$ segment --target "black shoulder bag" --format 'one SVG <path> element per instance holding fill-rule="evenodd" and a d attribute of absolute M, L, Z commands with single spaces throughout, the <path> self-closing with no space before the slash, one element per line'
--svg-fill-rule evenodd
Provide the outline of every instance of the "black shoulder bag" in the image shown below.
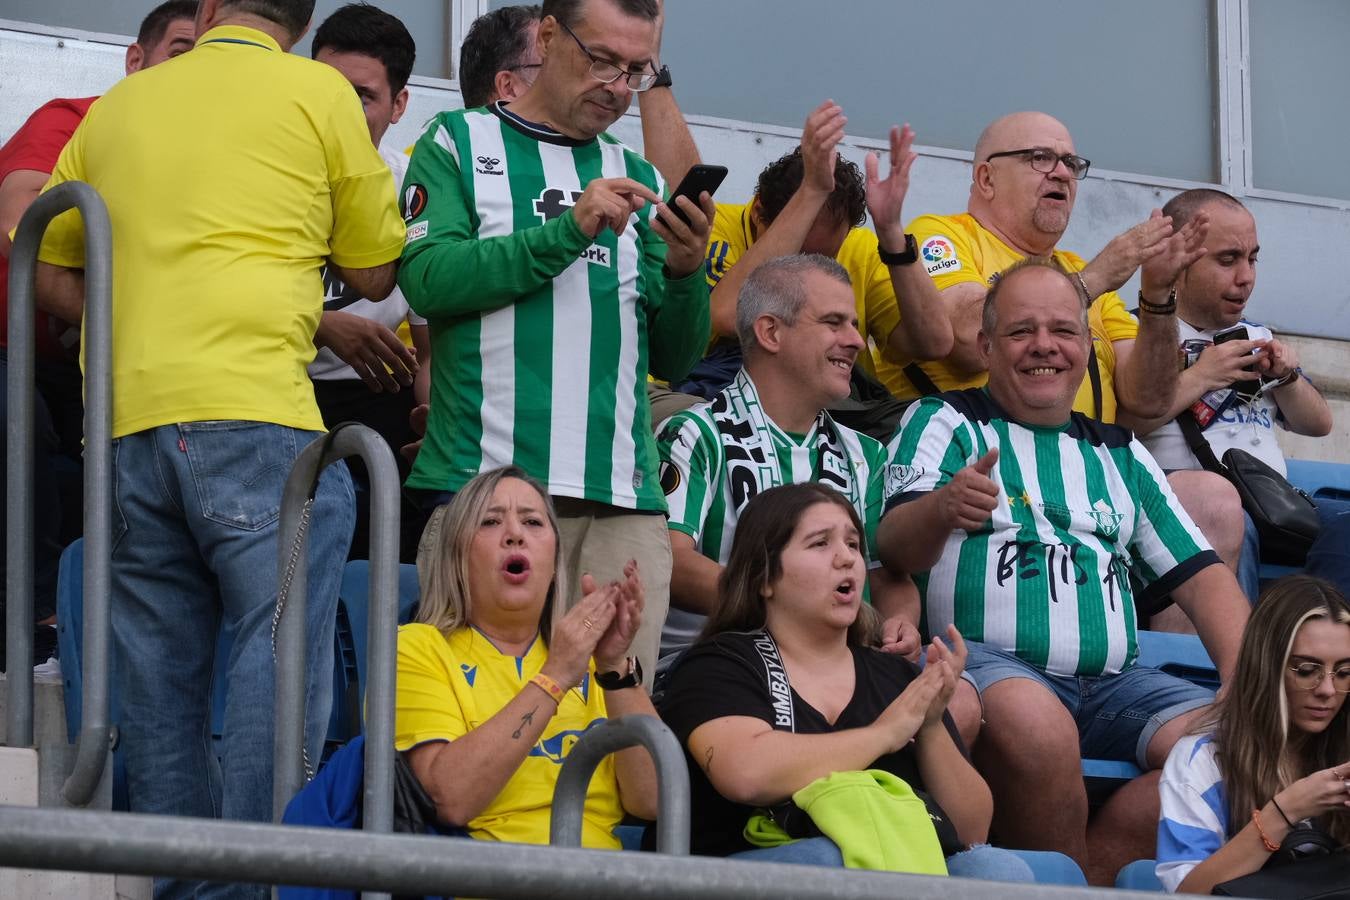
<path fill-rule="evenodd" d="M 1237 488 L 1244 509 L 1252 518 L 1260 535 L 1262 560 L 1279 565 L 1302 566 L 1309 550 L 1320 530 L 1320 522 L 1315 503 L 1308 495 L 1291 484 L 1285 477 L 1255 456 L 1238 448 L 1228 449 L 1220 463 L 1202 432 L 1198 423 L 1189 409 L 1176 416 L 1176 421 L 1189 447 L 1204 469 L 1226 477 Z"/>

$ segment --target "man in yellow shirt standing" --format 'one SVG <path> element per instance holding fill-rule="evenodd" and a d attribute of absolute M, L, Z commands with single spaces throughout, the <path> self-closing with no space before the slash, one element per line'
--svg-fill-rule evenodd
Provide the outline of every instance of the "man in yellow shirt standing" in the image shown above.
<path fill-rule="evenodd" d="M 335 68 L 286 53 L 310 23 L 313 0 L 203 0 L 196 15 L 197 44 L 190 52 L 121 82 L 96 103 L 63 151 L 48 185 L 84 180 L 104 196 L 113 227 L 113 493 L 112 620 L 128 791 L 133 811 L 263 820 L 271 819 L 274 671 L 271 625 L 277 594 L 278 514 L 284 482 L 297 455 L 323 428 L 306 370 L 321 309 L 321 267 L 325 261 L 364 296 L 379 300 L 391 291 L 404 234 L 389 170 L 374 148 L 354 89 Z M 333 626 L 338 580 L 353 528 L 353 491 L 345 467 L 329 467 L 318 490 L 309 535 L 307 747 L 316 759 L 329 714 Z M 39 254 L 38 299 L 51 312 L 80 315 L 84 250 L 78 215 L 72 211 L 55 220 Z M 214 648 L 221 627 L 233 632 L 222 761 L 218 770 L 208 725 Z M 160 884 L 157 897 L 194 895 L 194 885 Z M 266 896 L 262 889 L 233 888 L 229 896 Z"/>

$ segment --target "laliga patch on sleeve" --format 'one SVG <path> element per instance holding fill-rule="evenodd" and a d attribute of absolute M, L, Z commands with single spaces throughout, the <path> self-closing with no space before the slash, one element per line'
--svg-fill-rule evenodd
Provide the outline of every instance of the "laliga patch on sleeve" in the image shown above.
<path fill-rule="evenodd" d="M 958 271 L 961 269 L 962 265 L 951 239 L 942 235 L 934 235 L 923 242 L 920 249 L 920 255 L 929 276 Z"/>
<path fill-rule="evenodd" d="M 425 220 L 411 225 L 406 229 L 405 246 L 411 243 L 427 236 L 429 227 L 429 223 Z"/>
<path fill-rule="evenodd" d="M 893 464 L 887 466 L 884 491 L 887 499 L 899 495 L 918 482 L 924 474 L 924 468 L 917 466 Z"/>

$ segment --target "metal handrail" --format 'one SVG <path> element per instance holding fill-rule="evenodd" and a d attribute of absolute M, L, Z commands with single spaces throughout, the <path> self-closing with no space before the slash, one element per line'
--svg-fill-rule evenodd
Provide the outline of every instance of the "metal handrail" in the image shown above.
<path fill-rule="evenodd" d="M 691 814 L 688 768 L 679 741 L 665 724 L 655 717 L 644 715 L 627 715 L 605 721 L 590 729 L 575 743 L 562 764 L 553 797 L 550 830 L 550 845 L 581 847 L 583 811 L 588 787 L 596 768 L 607 755 L 633 746 L 642 745 L 652 757 L 656 769 L 659 805 L 657 829 L 657 852 L 675 855 L 687 855 L 689 851 Z"/>
<path fill-rule="evenodd" d="M 368 634 L 368 667 L 363 820 L 366 832 L 388 833 L 393 829 L 395 671 L 398 607 L 399 481 L 393 454 L 384 439 L 367 426 L 347 424 L 312 442 L 299 453 L 284 488 L 280 513 L 280 572 L 284 575 L 289 565 L 304 505 L 322 469 L 346 457 L 357 456 L 364 461 L 370 480 L 371 519 Z M 307 600 L 307 534 L 299 541 L 290 588 L 276 628 L 276 691 L 273 796 L 274 819 L 279 821 L 285 806 L 304 784 L 305 661 L 306 657 L 305 611 Z"/>
<path fill-rule="evenodd" d="M 7 517 L 7 631 L 8 683 L 7 738 L 9 746 L 31 746 L 33 739 L 33 688 L 30 662 L 33 632 L 33 512 L 35 349 L 35 274 L 41 239 L 52 219 L 73 207 L 79 210 L 83 222 L 85 255 L 84 350 L 84 638 L 82 721 L 74 767 L 61 792 L 71 805 L 87 805 L 102 777 L 114 732 L 109 720 L 109 610 L 111 530 L 111 329 L 112 231 L 106 207 L 95 189 L 81 182 L 66 182 L 39 196 L 20 219 L 11 250 L 8 301 L 9 392 Z"/>
<path fill-rule="evenodd" d="M 887 900 L 1094 900 L 1156 900 L 1157 894 L 1042 884 L 1020 884 L 703 857 L 537 846 L 429 836 L 378 834 L 345 830 L 76 810 L 0 806 L 0 866 L 103 872 L 213 881 L 309 885 L 347 890 L 374 889 L 401 894 L 571 900 L 701 900 L 723 896 L 785 900 L 841 896 Z"/>

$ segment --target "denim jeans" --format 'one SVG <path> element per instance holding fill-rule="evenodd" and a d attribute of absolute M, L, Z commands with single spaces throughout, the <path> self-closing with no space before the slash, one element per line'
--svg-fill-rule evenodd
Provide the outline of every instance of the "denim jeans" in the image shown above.
<path fill-rule="evenodd" d="M 297 454 L 318 434 L 266 423 L 215 421 L 160 426 L 113 441 L 114 496 L 111 600 L 115 673 L 121 708 L 119 725 L 132 811 L 262 821 L 272 819 L 272 770 L 275 697 L 272 622 L 278 587 L 278 521 L 283 487 Z M 306 746 L 311 760 L 317 760 L 330 713 L 336 601 L 342 568 L 353 532 L 354 493 L 345 465 L 337 464 L 324 471 L 313 512 L 308 539 Z M 212 672 L 218 630 L 232 634 L 224 728 L 219 765 L 211 735 Z M 203 886 L 162 880 L 156 884 L 156 898 L 195 896 L 266 897 L 266 890 L 256 886 Z"/>
<path fill-rule="evenodd" d="M 979 843 L 946 859 L 950 876 L 998 881 L 1031 882 L 1035 880 L 1031 865 L 1015 852 Z M 843 859 L 839 847 L 826 836 L 799 840 L 773 847 L 761 848 L 732 854 L 729 858 L 750 861 L 791 863 L 808 865 L 842 867 Z"/>
<path fill-rule="evenodd" d="M 1350 597 L 1350 501 L 1319 498 L 1317 502 L 1321 530 L 1308 555 L 1305 571 L 1331 581 L 1344 596 Z"/>

